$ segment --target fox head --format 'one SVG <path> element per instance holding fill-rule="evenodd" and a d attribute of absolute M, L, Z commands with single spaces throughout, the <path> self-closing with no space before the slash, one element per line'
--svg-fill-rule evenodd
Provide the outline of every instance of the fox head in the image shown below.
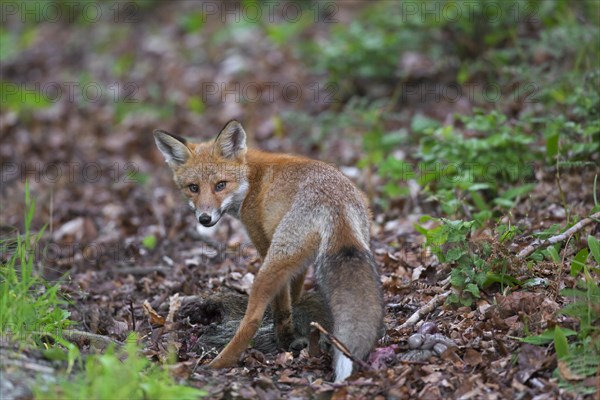
<path fill-rule="evenodd" d="M 248 190 L 248 180 L 246 166 L 246 134 L 242 126 L 238 121 L 231 120 L 221 131 L 214 140 L 201 143 L 190 143 L 180 137 L 161 130 L 154 130 L 155 143 L 173 172 L 175 182 L 187 198 L 190 206 L 195 212 L 196 217 L 199 223 L 207 227 L 215 225 L 226 212 L 238 216 L 241 205 Z"/>

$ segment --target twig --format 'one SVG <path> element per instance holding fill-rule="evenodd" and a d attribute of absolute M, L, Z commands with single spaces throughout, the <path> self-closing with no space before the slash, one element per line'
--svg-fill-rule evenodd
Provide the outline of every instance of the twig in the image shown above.
<path fill-rule="evenodd" d="M 78 330 L 69 329 L 62 332 L 62 335 L 67 341 L 76 343 L 82 340 L 88 340 L 92 345 L 97 346 L 103 348 L 107 348 L 111 344 L 115 344 L 119 349 L 123 344 L 123 343 L 109 337 L 96 334 L 89 332 L 82 331 Z M 36 334 L 44 335 L 48 335 L 48 332 L 37 331 Z"/>
<path fill-rule="evenodd" d="M 567 224 L 569 223 L 570 219 L 570 211 L 567 205 L 566 197 L 564 192 L 562 188 L 561 182 L 560 169 L 559 158 L 557 155 L 556 160 L 556 173 L 555 177 L 561 201 L 564 209 L 566 213 L 566 218 Z"/>
<path fill-rule="evenodd" d="M 420 319 L 434 310 L 445 301 L 447 297 L 452 293 L 449 289 L 448 291 L 438 294 L 435 296 L 426 304 L 413 313 L 404 323 L 397 328 L 398 330 L 414 326 Z"/>
<path fill-rule="evenodd" d="M 102 346 L 107 347 L 111 344 L 113 344 L 119 347 L 123 346 L 123 343 L 109 337 L 88 332 L 76 330 L 67 330 L 64 334 L 65 338 L 70 341 L 74 341 L 84 339 L 89 340 L 91 343 Z"/>
<path fill-rule="evenodd" d="M 360 359 L 356 358 L 346 347 L 346 346 L 337 339 L 334 335 L 329 332 L 324 328 L 317 322 L 312 322 L 309 324 L 319 330 L 323 334 L 324 334 L 327 339 L 347 357 L 360 366 L 364 370 L 369 370 L 371 369 L 369 365 Z"/>
<path fill-rule="evenodd" d="M 535 251 L 543 247 L 563 241 L 567 239 L 572 235 L 583 229 L 586 226 L 593 222 L 597 222 L 598 219 L 600 219 L 600 211 L 588 217 L 583 219 L 564 232 L 558 235 L 543 240 L 537 239 L 529 245 L 520 251 L 516 257 L 519 259 L 524 259 Z"/>
<path fill-rule="evenodd" d="M 132 325 L 132 329 L 135 333 L 136 329 L 136 322 L 133 302 L 130 296 L 128 299 L 130 315 L 131 315 Z"/>
<path fill-rule="evenodd" d="M 562 259 L 559 267 L 559 271 L 556 278 L 556 287 L 559 288 L 559 281 L 562 275 L 562 270 L 565 263 L 566 255 L 567 257 L 568 246 L 573 236 L 573 234 L 571 234 L 568 238 L 564 249 Z M 555 292 L 554 299 L 556 301 L 558 297 L 560 291 L 556 290 Z"/>
<path fill-rule="evenodd" d="M 447 297 L 452 293 L 448 290 L 435 296 L 426 304 L 418 310 L 411 315 L 398 329 L 403 329 L 414 325 L 423 317 L 432 311 L 444 302 Z M 450 275 L 447 278 L 440 282 L 442 290 L 446 290 L 450 285 Z"/>
<path fill-rule="evenodd" d="M 439 283 L 442 289 L 447 289 L 449 287 L 450 283 L 450 276 L 448 276 L 443 280 L 439 282 Z"/>

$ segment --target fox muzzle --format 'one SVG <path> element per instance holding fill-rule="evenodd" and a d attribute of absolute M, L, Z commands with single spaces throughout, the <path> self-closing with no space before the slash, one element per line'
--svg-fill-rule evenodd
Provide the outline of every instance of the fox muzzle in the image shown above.
<path fill-rule="evenodd" d="M 217 221 L 212 222 L 212 217 L 208 214 L 206 213 L 204 213 L 199 216 L 198 215 L 198 219 L 199 223 L 206 227 L 209 227 L 215 224 Z"/>

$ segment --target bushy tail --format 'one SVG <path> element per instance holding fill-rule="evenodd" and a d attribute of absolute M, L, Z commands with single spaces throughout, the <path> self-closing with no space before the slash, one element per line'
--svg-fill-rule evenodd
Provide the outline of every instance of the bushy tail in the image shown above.
<path fill-rule="evenodd" d="M 372 254 L 368 251 L 351 247 L 346 247 L 335 253 L 326 256 L 321 265 L 317 265 L 316 272 L 318 282 L 329 306 L 333 319 L 333 333 L 348 349 L 355 356 L 360 359 L 365 359 L 369 354 L 378 338 L 383 334 L 383 304 L 381 288 L 376 264 Z M 344 381 L 353 371 L 353 363 L 336 348 L 334 353 L 335 382 Z"/>

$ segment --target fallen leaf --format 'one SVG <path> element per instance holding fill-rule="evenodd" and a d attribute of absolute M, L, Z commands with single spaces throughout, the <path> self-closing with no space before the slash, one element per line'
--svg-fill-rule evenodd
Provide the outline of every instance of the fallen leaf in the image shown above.
<path fill-rule="evenodd" d="M 179 292 L 174 295 L 170 296 L 169 301 L 169 311 L 165 322 L 169 325 L 173 323 L 174 319 L 174 317 L 177 313 L 181 306 L 181 300 L 179 296 Z"/>
<path fill-rule="evenodd" d="M 481 353 L 471 348 L 470 348 L 466 350 L 465 354 L 464 359 L 467 364 L 471 366 L 476 366 L 480 364 L 483 360 Z"/>
<path fill-rule="evenodd" d="M 284 366 L 288 364 L 292 359 L 293 361 L 293 356 L 291 352 L 282 352 L 277 355 L 275 362 L 277 365 Z"/>
<path fill-rule="evenodd" d="M 145 300 L 143 304 L 143 308 L 147 315 L 148 315 L 150 324 L 154 325 L 158 325 L 161 326 L 165 324 L 165 318 L 160 315 L 155 311 L 147 300 Z"/>
<path fill-rule="evenodd" d="M 242 276 L 239 272 L 234 272 L 230 274 L 230 279 L 227 286 L 233 287 L 232 288 L 244 293 L 248 294 L 251 288 L 254 281 L 254 274 L 248 272 Z"/>
<path fill-rule="evenodd" d="M 289 374 L 293 373 L 290 371 L 286 371 L 278 380 L 279 383 L 296 384 L 300 385 L 304 385 L 308 384 L 308 382 L 306 378 L 293 377 L 287 374 Z"/>
<path fill-rule="evenodd" d="M 562 360 L 558 360 L 558 369 L 561 376 L 565 379 L 571 381 L 580 381 L 585 379 L 585 377 L 573 373 L 566 362 Z"/>

